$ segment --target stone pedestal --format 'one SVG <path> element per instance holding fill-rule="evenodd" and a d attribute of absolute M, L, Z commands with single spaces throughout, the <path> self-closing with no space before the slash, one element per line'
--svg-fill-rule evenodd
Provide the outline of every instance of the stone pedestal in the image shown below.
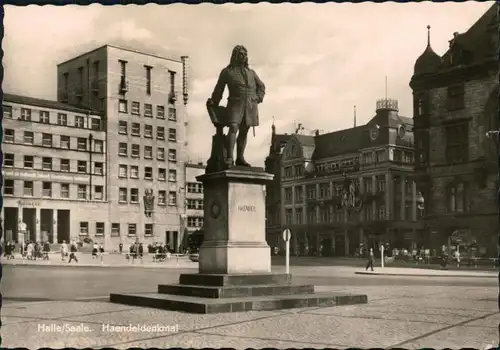
<path fill-rule="evenodd" d="M 200 176 L 196 179 L 204 184 L 204 242 L 200 249 L 199 270 L 200 274 L 233 274 L 256 273 L 271 273 L 271 252 L 265 238 L 265 184 L 273 179 L 273 175 L 268 174 L 259 168 L 240 168 L 236 167 L 225 171 Z"/>
<path fill-rule="evenodd" d="M 197 313 L 213 313 L 284 309 L 306 307 L 316 307 L 367 303 L 367 295 L 348 295 L 340 293 L 314 293 L 314 285 L 293 285 L 290 274 L 271 274 L 271 251 L 265 240 L 265 184 L 272 179 L 273 175 L 267 174 L 261 168 L 233 167 L 229 169 L 203 175 L 196 178 L 204 184 L 204 242 L 200 248 L 199 265 L 199 273 L 181 274 L 178 285 L 159 285 L 157 293 L 139 294 L 110 294 L 110 301 L 115 303 Z"/>

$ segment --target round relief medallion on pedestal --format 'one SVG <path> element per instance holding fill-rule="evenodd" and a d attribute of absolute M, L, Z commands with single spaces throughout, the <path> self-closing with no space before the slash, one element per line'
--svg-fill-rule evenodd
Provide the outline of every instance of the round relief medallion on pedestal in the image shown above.
<path fill-rule="evenodd" d="M 211 214 L 214 219 L 218 218 L 220 215 L 221 211 L 221 207 L 218 201 L 216 200 L 212 202 L 211 209 Z"/>

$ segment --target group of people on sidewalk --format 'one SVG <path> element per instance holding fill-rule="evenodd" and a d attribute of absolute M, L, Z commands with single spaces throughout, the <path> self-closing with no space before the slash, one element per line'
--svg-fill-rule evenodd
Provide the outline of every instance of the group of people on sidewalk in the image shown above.
<path fill-rule="evenodd" d="M 75 263 L 78 263 L 78 259 L 76 255 L 78 248 L 77 243 L 73 240 L 69 246 L 64 239 L 63 242 L 60 247 L 61 259 L 64 263 L 65 260 L 68 256 L 68 250 L 69 252 L 69 256 L 68 263 L 71 263 L 74 259 Z"/>
<path fill-rule="evenodd" d="M 20 243 L 19 251 L 21 255 L 22 259 L 33 260 L 41 259 L 42 260 L 48 260 L 49 258 L 50 246 L 49 242 L 40 242 L 29 241 Z M 4 243 L 4 257 L 8 259 L 15 259 L 14 255 L 16 248 L 14 241 L 9 241 Z"/>
<path fill-rule="evenodd" d="M 121 242 L 119 245 L 119 250 L 120 254 L 125 254 L 125 259 L 133 263 L 136 259 L 140 259 L 142 263 L 145 254 L 144 249 L 144 244 L 138 241 L 128 246 L 124 246 Z M 170 258 L 171 254 L 168 244 L 163 244 L 156 242 L 147 246 L 147 253 L 153 256 L 153 262 L 162 262 Z"/>

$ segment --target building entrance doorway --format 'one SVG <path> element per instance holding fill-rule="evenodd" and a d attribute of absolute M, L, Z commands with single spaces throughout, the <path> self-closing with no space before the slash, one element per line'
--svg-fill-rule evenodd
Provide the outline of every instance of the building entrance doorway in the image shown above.
<path fill-rule="evenodd" d="M 68 244 L 70 241 L 70 210 L 57 210 L 57 243 L 61 243 L 65 240 Z"/>
<path fill-rule="evenodd" d="M 337 234 L 339 235 L 335 235 L 335 256 L 340 257 L 345 256 L 346 252 L 345 251 L 345 238 L 343 234 Z"/>
<path fill-rule="evenodd" d="M 19 209 L 16 207 L 4 207 L 4 216 L 3 220 L 5 237 L 5 241 L 12 240 L 19 244 L 18 228 L 18 224 Z"/>
<path fill-rule="evenodd" d="M 53 241 L 53 226 L 54 228 L 53 221 L 53 209 L 41 209 L 40 214 L 41 237 L 41 241 L 44 242 L 48 242 L 52 243 Z"/>
<path fill-rule="evenodd" d="M 332 239 L 330 238 L 323 238 L 321 242 L 322 250 L 321 254 L 323 255 L 321 256 L 332 256 Z"/>
<path fill-rule="evenodd" d="M 25 240 L 26 241 L 36 242 L 36 209 L 34 208 L 23 208 L 22 211 L 23 213 L 22 218 L 23 216 L 23 221 L 26 225 L 26 229 Z"/>
<path fill-rule="evenodd" d="M 178 252 L 179 240 L 179 236 L 178 231 L 166 231 L 165 234 L 166 238 L 165 239 L 166 244 L 169 250 L 176 253 Z"/>

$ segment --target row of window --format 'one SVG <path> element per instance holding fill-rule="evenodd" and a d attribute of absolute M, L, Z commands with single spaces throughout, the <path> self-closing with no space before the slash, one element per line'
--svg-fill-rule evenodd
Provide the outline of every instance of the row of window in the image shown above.
<path fill-rule="evenodd" d="M 187 199 L 186 201 L 187 205 L 187 209 L 196 210 L 203 210 L 204 208 L 204 204 L 203 199 Z"/>
<path fill-rule="evenodd" d="M 41 157 L 41 164 L 38 163 L 38 157 L 26 155 L 23 158 L 23 162 L 22 167 L 28 169 L 35 169 L 49 171 L 74 172 L 85 174 L 91 173 L 95 175 L 104 175 L 104 162 L 92 162 L 92 169 L 88 169 L 89 162 L 81 160 L 76 161 L 68 159 L 63 159 L 47 157 Z M 15 154 L 11 153 L 4 153 L 4 167 L 16 167 Z"/>
<path fill-rule="evenodd" d="M 122 204 L 129 203 L 134 204 L 139 203 L 140 199 L 139 192 L 139 188 L 128 188 L 120 187 L 118 190 L 119 196 L 118 201 Z M 168 199 L 167 196 L 167 191 L 163 190 L 159 190 L 157 198 L 157 204 L 161 206 L 169 205 L 170 206 L 177 206 L 177 192 L 173 191 L 168 191 Z"/>
<path fill-rule="evenodd" d="M 118 178 L 124 178 L 139 179 L 139 166 L 131 165 L 120 164 L 119 167 Z M 143 178 L 147 180 L 153 180 L 153 167 L 145 166 L 143 174 Z M 157 179 L 161 181 L 167 181 L 167 168 L 158 168 Z M 177 169 L 168 169 L 168 181 L 173 182 L 177 181 Z"/>
<path fill-rule="evenodd" d="M 105 236 L 105 222 L 95 222 L 95 231 L 92 233 L 97 236 Z M 86 236 L 90 234 L 90 227 L 89 222 L 80 222 L 79 227 L 79 232 L 80 236 Z M 111 223 L 111 237 L 119 237 L 121 234 L 121 227 L 120 223 Z M 127 226 L 127 236 L 137 236 L 137 223 L 128 223 Z M 146 223 L 144 226 L 144 236 L 154 236 L 154 226 L 150 223 Z"/>
<path fill-rule="evenodd" d="M 331 190 L 333 190 L 333 196 L 342 196 L 344 189 L 344 184 L 340 182 L 333 182 L 330 188 L 330 183 L 323 183 L 310 185 L 306 185 L 305 188 L 306 193 L 304 193 L 304 189 L 302 185 L 293 187 L 287 187 L 284 189 L 285 195 L 285 202 L 291 203 L 295 196 L 295 201 L 299 202 L 304 200 L 304 195 L 307 195 L 307 199 L 311 200 L 320 199 L 328 199 L 332 197 Z M 386 191 L 386 182 L 385 175 L 380 175 L 373 178 L 363 178 L 364 189 L 364 193 L 373 193 L 374 187 L 375 185 L 376 192 L 382 192 Z M 405 193 L 408 195 L 413 194 L 413 181 L 405 181 Z M 395 190 L 395 194 L 401 194 L 402 190 L 400 178 L 394 178 Z M 359 179 L 357 182 L 356 186 L 359 187 Z"/>
<path fill-rule="evenodd" d="M 285 224 L 289 225 L 314 224 L 338 222 L 345 222 L 346 219 L 345 212 L 336 210 L 332 205 L 319 210 L 319 217 L 315 210 L 307 211 L 307 217 L 304 217 L 304 213 L 302 208 L 295 208 L 295 212 L 291 209 L 285 209 Z M 379 204 L 375 210 L 370 206 L 363 208 L 362 217 L 364 221 L 381 220 L 386 220 L 386 208 L 384 204 Z M 412 219 L 412 206 L 408 207 L 407 218 Z"/>
<path fill-rule="evenodd" d="M 145 65 L 144 68 L 145 68 L 146 86 L 146 94 L 151 95 L 151 91 L 152 81 L 151 83 L 152 75 L 152 71 L 153 67 Z M 128 62 L 123 60 L 119 60 L 121 75 L 121 82 L 128 84 L 126 80 L 127 64 Z M 174 71 L 168 70 L 169 75 L 170 95 L 172 95 L 176 92 L 174 91 L 175 85 L 175 78 L 176 72 Z M 170 103 L 173 103 L 175 101 L 170 100 Z M 81 70 L 83 71 L 83 66 Z"/>
<path fill-rule="evenodd" d="M 389 160 L 400 163 L 409 164 L 414 164 L 414 156 L 412 151 L 394 150 L 392 156 L 388 158 L 387 150 L 377 150 L 379 151 L 363 153 L 362 158 L 364 166 L 383 162 Z M 316 171 L 322 173 L 335 172 L 340 173 L 344 170 L 348 171 L 359 164 L 359 158 L 352 158 L 336 162 L 332 162 L 318 165 L 315 168 Z M 300 177 L 304 175 L 304 165 L 300 164 L 300 165 L 290 166 L 284 167 L 284 178 L 296 177 Z"/>
<path fill-rule="evenodd" d="M 195 193 L 202 194 L 203 192 L 203 184 L 201 183 L 188 182 L 186 185 L 187 185 L 187 192 L 190 193 Z"/>
<path fill-rule="evenodd" d="M 465 84 L 461 83 L 447 87 L 447 94 L 445 102 L 445 106 L 448 111 L 454 111 L 466 108 L 465 107 Z M 414 103 L 414 115 L 417 117 L 426 117 L 429 112 L 429 95 L 425 93 L 415 96 Z"/>
<path fill-rule="evenodd" d="M 447 164 L 458 164 L 467 162 L 469 154 L 469 132 L 467 123 L 459 123 L 461 124 L 450 125 L 445 128 L 445 156 Z M 419 167 L 428 165 L 429 140 L 426 132 L 421 131 L 421 132 L 416 133 L 416 152 L 418 155 L 417 159 Z"/>
<path fill-rule="evenodd" d="M 44 124 L 48 124 L 73 127 L 77 128 L 95 130 L 102 130 L 102 122 L 100 118 L 88 116 L 74 116 L 72 122 L 68 123 L 68 115 L 65 113 L 57 113 L 57 115 L 52 114 L 48 111 L 38 110 L 37 116 L 35 117 L 32 109 L 28 108 L 20 108 L 20 112 L 18 116 L 15 112 L 18 109 L 7 105 L 3 105 L 3 117 L 7 119 L 15 119 L 30 122 L 36 122 Z"/>
<path fill-rule="evenodd" d="M 191 216 L 187 218 L 187 226 L 191 228 L 198 228 L 203 227 L 204 222 L 204 218 L 202 217 L 197 217 Z"/>
<path fill-rule="evenodd" d="M 120 142 L 118 146 L 118 155 L 126 158 L 129 154 L 129 144 L 125 142 Z M 140 158 L 141 152 L 141 146 L 138 144 L 130 144 L 130 156 L 133 158 Z M 144 148 L 144 156 L 143 154 L 144 159 L 153 159 L 153 146 L 149 146 L 145 145 Z M 165 148 L 161 147 L 157 147 L 156 154 L 156 159 L 164 161 L 165 159 Z M 168 149 L 168 161 L 173 162 L 177 162 L 177 151 L 174 149 Z"/>
<path fill-rule="evenodd" d="M 131 104 L 131 111 L 130 111 L 132 115 L 141 115 L 141 109 L 140 102 L 134 101 Z M 128 101 L 124 99 L 119 99 L 119 106 L 118 111 L 121 113 L 128 113 Z M 143 112 L 144 117 L 153 117 L 153 106 L 145 102 Z M 161 119 L 165 119 L 165 107 L 161 105 L 156 105 L 156 118 Z M 168 110 L 168 119 L 172 121 L 176 121 L 177 119 L 176 109 L 171 106 Z"/>
<path fill-rule="evenodd" d="M 141 123 L 131 123 L 130 135 L 140 137 L 141 135 Z M 128 121 L 118 121 L 118 132 L 124 135 L 128 135 Z M 153 126 L 145 123 L 144 128 L 144 138 L 153 138 Z M 173 142 L 177 142 L 177 134 L 175 128 L 168 128 L 168 141 Z M 161 126 L 157 126 L 156 131 L 156 139 L 161 140 L 165 140 L 165 128 Z"/>
<path fill-rule="evenodd" d="M 104 153 L 104 141 L 97 139 L 91 139 L 84 137 L 73 137 L 62 135 L 55 135 L 47 133 L 42 133 L 41 138 L 37 137 L 41 134 L 30 131 L 24 131 L 22 139 L 16 140 L 16 133 L 14 129 L 4 129 L 4 137 L 3 139 L 5 143 L 16 143 L 28 145 L 33 145 L 47 147 L 56 147 L 61 149 L 81 151 L 87 151 L 91 150 L 95 153 Z"/>
<path fill-rule="evenodd" d="M 41 194 L 35 192 L 35 183 L 32 181 L 27 181 L 4 179 L 4 195 L 19 196 L 16 190 L 16 184 L 22 181 L 22 191 L 21 196 L 30 197 L 61 198 L 59 199 L 98 200 L 104 200 L 104 186 L 94 186 L 91 198 L 88 189 L 88 185 L 77 185 L 66 183 L 62 183 L 42 182 Z M 71 190 L 75 185 L 77 188 L 76 196 L 71 196 Z M 58 192 L 56 187 L 60 187 Z"/>

